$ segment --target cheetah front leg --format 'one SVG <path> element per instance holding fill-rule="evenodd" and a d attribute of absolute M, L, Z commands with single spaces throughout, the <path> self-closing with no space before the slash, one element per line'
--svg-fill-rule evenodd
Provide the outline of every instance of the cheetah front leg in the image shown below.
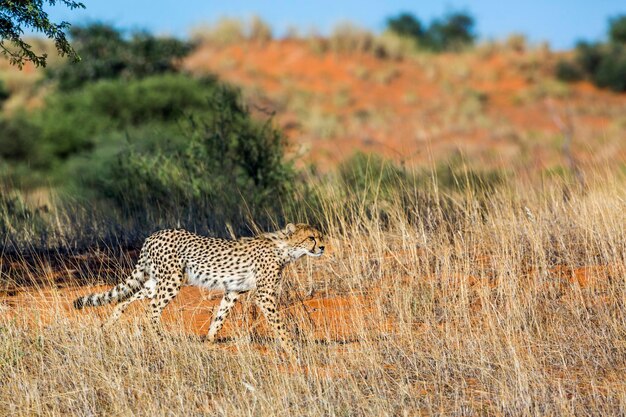
<path fill-rule="evenodd" d="M 161 328 L 160 322 L 161 314 L 165 308 L 180 291 L 184 277 L 182 272 L 176 272 L 170 275 L 169 279 L 162 280 L 158 282 L 153 294 L 150 302 L 151 312 L 151 323 L 152 327 L 157 334 L 160 340 L 164 340 L 165 336 Z"/>
<path fill-rule="evenodd" d="M 218 310 L 213 319 L 208 333 L 207 340 L 212 343 L 215 339 L 217 332 L 222 328 L 225 319 L 226 319 L 235 303 L 239 297 L 241 293 L 234 291 L 227 291 L 222 299 Z"/>
<path fill-rule="evenodd" d="M 277 309 L 276 298 L 273 291 L 269 290 L 258 290 L 257 292 L 255 301 L 264 314 L 267 320 L 274 330 L 277 335 L 279 336 L 281 345 L 286 352 L 293 358 L 296 358 L 296 353 L 295 346 L 293 342 L 286 331 L 285 326 Z"/>

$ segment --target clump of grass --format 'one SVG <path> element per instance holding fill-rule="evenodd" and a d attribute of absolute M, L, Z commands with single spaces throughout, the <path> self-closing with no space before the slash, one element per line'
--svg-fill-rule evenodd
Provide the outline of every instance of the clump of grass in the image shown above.
<path fill-rule="evenodd" d="M 399 35 L 393 32 L 385 31 L 381 35 L 376 37 L 375 41 L 374 50 L 375 55 L 381 58 L 385 58 L 397 60 L 401 60 L 415 56 L 419 51 L 418 45 L 415 40 L 408 37 Z"/>
<path fill-rule="evenodd" d="M 387 66 L 374 73 L 372 78 L 375 82 L 383 85 L 387 85 L 397 78 L 402 74 L 399 69 L 393 66 Z"/>
<path fill-rule="evenodd" d="M 517 94 L 514 98 L 515 101 L 520 104 L 524 104 L 533 103 L 547 98 L 562 99 L 568 99 L 572 94 L 572 90 L 565 82 L 552 79 L 543 79 L 531 87 Z"/>
<path fill-rule="evenodd" d="M 273 37 L 272 30 L 269 24 L 263 20 L 258 16 L 254 15 L 251 19 L 249 24 L 248 35 L 249 40 L 261 43 L 265 43 L 272 40 Z"/>
<path fill-rule="evenodd" d="M 205 43 L 223 46 L 242 42 L 245 38 L 245 28 L 244 24 L 241 20 L 230 18 L 222 18 L 212 25 L 203 24 L 191 29 L 191 33 L 190 34 L 193 41 L 199 43 Z"/>
<path fill-rule="evenodd" d="M 525 35 L 520 33 L 515 33 L 508 36 L 504 42 L 504 45 L 507 49 L 517 53 L 523 53 L 527 51 L 528 47 L 528 42 Z"/>
<path fill-rule="evenodd" d="M 247 21 L 231 18 L 223 18 L 212 24 L 204 24 L 196 27 L 191 30 L 191 36 L 192 40 L 198 43 L 204 43 L 217 46 L 225 46 L 249 41 L 263 43 L 270 41 L 273 37 L 271 26 L 259 17 L 255 15 Z"/>
<path fill-rule="evenodd" d="M 305 117 L 302 122 L 306 130 L 313 138 L 320 139 L 326 139 L 335 137 L 342 132 L 342 125 L 340 122 L 339 118 L 336 114 L 325 111 L 318 106 L 316 106 L 306 112 Z"/>
<path fill-rule="evenodd" d="M 369 52 L 372 50 L 374 43 L 374 37 L 372 33 L 353 24 L 348 22 L 344 22 L 336 26 L 329 38 L 330 49 L 335 52 L 340 53 L 359 53 Z"/>

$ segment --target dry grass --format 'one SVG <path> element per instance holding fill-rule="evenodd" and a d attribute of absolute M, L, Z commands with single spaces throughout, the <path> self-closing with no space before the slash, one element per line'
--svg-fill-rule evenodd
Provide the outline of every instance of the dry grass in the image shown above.
<path fill-rule="evenodd" d="M 105 334 L 98 328 L 94 310 L 78 314 L 65 312 L 66 293 L 59 291 L 57 302 L 42 307 L 5 297 L 5 312 L 0 314 L 0 415 L 378 415 L 620 415 L 626 413 L 626 349 L 624 307 L 626 296 L 626 195 L 622 180 L 603 175 L 600 179 L 587 178 L 586 188 L 566 187 L 562 181 L 547 181 L 534 185 L 525 182 L 484 196 L 470 191 L 452 196 L 445 204 L 436 204 L 437 198 L 420 197 L 423 189 L 409 189 L 383 200 L 375 181 L 365 193 L 346 199 L 332 186 L 323 204 L 332 251 L 324 260 L 303 262 L 288 272 L 283 297 L 292 302 L 285 312 L 302 329 L 299 339 L 301 365 L 292 366 L 285 362 L 273 341 L 251 337 L 251 327 L 238 327 L 230 339 L 215 346 L 200 343 L 172 329 L 172 339 L 161 343 L 141 327 L 143 314 L 129 313 L 130 318 L 120 328 Z M 306 311 L 296 295 L 312 294 L 316 298 L 327 299 L 340 296 L 352 307 L 348 315 L 340 303 L 323 313 L 333 320 L 306 322 Z M 432 195 L 442 194 L 444 190 L 434 189 Z"/>
<path fill-rule="evenodd" d="M 248 41 L 264 44 L 272 40 L 273 36 L 271 26 L 258 16 L 253 16 L 247 21 L 239 19 L 223 17 L 213 24 L 202 24 L 191 29 L 190 34 L 193 41 L 221 47 L 229 45 L 238 44 Z"/>

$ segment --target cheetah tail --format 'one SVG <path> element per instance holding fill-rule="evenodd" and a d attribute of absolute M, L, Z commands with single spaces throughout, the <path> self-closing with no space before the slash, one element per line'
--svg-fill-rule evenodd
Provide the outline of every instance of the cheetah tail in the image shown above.
<path fill-rule="evenodd" d="M 107 292 L 90 294 L 86 296 L 77 298 L 73 302 L 74 309 L 81 309 L 85 307 L 100 306 L 114 302 L 121 301 L 129 297 L 142 287 L 143 282 L 133 277 L 132 277 L 124 282 L 117 285 Z"/>

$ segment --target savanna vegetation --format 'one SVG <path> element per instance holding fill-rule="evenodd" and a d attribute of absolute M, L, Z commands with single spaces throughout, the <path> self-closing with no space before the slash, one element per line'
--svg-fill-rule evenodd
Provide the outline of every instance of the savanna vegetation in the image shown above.
<path fill-rule="evenodd" d="M 620 415 L 626 411 L 626 356 L 624 303 L 626 287 L 626 177 L 614 165 L 580 164 L 566 148 L 570 161 L 550 170 L 486 166 L 459 153 L 419 167 L 359 151 L 326 174 L 300 163 L 271 115 L 253 116 L 240 91 L 212 76 L 191 76 L 180 69 L 181 51 L 192 50 L 194 44 L 143 34 L 125 34 L 103 25 L 74 29 L 75 46 L 84 63 L 51 65 L 40 87 L 48 89 L 41 105 L 2 113 L 0 138 L 0 415 L 420 415 Z M 167 311 L 164 323 L 172 337 L 162 342 L 145 325 L 141 307 L 129 309 L 119 328 L 106 332 L 98 326 L 107 309 L 77 313 L 69 307 L 73 297 L 124 279 L 137 257 L 137 249 L 148 233 L 163 227 L 183 227 L 209 235 L 242 236 L 284 225 L 287 220 L 313 223 L 327 235 L 329 251 L 322 258 L 303 262 L 287 270 L 280 298 L 299 349 L 300 364 L 286 362 L 260 316 L 246 300 L 233 313 L 219 343 L 211 346 L 200 341 L 216 304 L 211 294 L 185 289 Z M 242 31 L 203 32 L 207 37 L 267 42 L 272 32 L 258 21 Z M 466 93 L 478 107 L 474 119 L 488 99 L 472 91 Z"/>

